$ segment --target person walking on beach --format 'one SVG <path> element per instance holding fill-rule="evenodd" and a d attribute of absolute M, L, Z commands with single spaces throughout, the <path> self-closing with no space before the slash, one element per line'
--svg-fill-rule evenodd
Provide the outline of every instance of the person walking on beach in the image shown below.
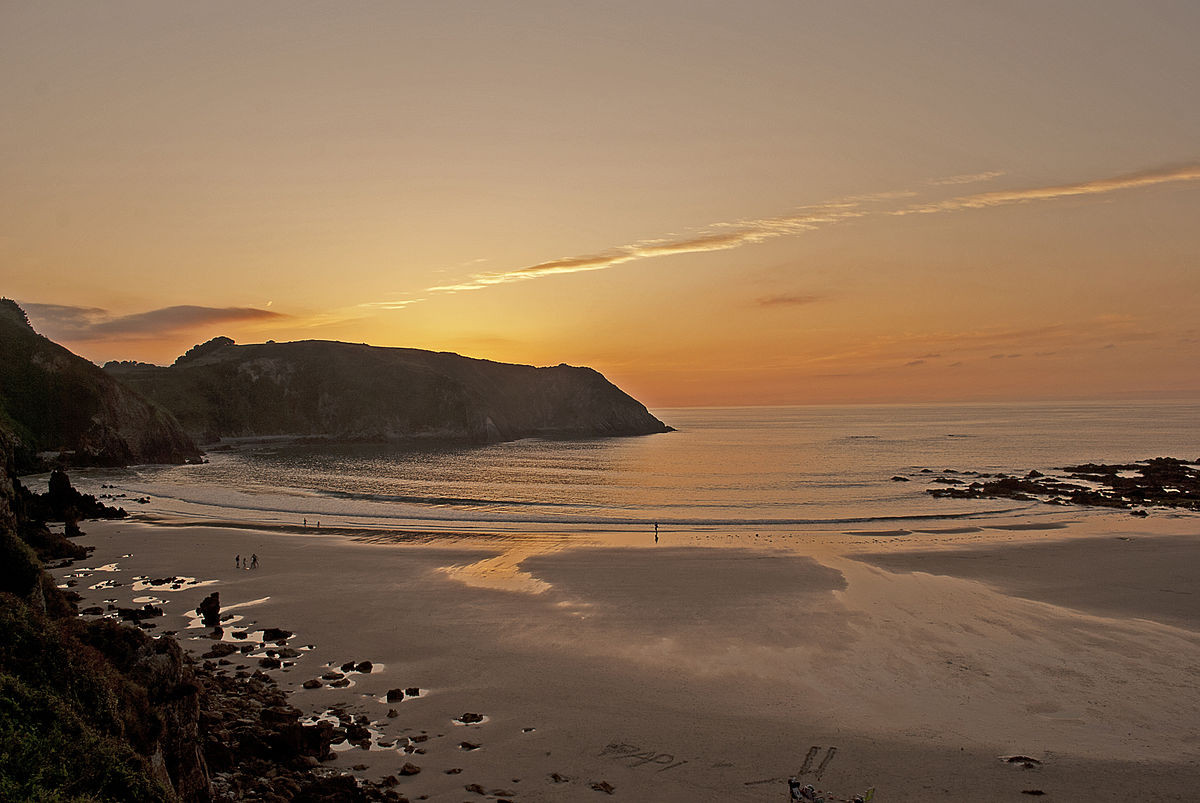
<path fill-rule="evenodd" d="M 256 553 L 252 554 L 250 567 L 253 569 L 258 569 L 258 558 Z"/>
<path fill-rule="evenodd" d="M 660 527 L 656 521 L 654 524 L 654 538 L 656 545 L 659 541 L 659 535 L 658 531 Z"/>
<path fill-rule="evenodd" d="M 241 568 L 240 555 L 241 554 L 239 554 L 235 556 L 235 568 Z"/>

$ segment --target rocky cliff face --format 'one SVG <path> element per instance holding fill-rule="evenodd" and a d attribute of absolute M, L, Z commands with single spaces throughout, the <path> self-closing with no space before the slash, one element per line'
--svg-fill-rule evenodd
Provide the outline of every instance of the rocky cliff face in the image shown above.
<path fill-rule="evenodd" d="M 530 437 L 585 437 L 650 434 L 671 430 L 638 402 L 591 369 L 566 366 L 539 368 L 471 359 L 454 354 L 323 341 L 237 345 L 227 338 L 218 338 L 194 348 L 168 368 L 126 363 L 110 363 L 104 367 L 115 377 L 172 412 L 189 434 L 207 443 L 223 437 L 266 435 L 307 435 L 351 439 L 427 439 L 491 442 Z"/>
<path fill-rule="evenodd" d="M 23 455 L 44 451 L 64 451 L 76 465 L 114 465 L 138 463 L 180 463 L 201 458 L 197 447 L 169 414 L 130 391 L 98 367 L 33 331 L 19 305 L 6 299 L 0 301 L 0 420 L 20 442 Z"/>

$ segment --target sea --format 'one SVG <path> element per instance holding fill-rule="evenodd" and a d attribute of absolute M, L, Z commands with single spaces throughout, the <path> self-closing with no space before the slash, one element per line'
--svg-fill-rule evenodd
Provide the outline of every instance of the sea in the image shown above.
<path fill-rule="evenodd" d="M 677 431 L 647 436 L 574 440 L 529 439 L 490 445 L 419 446 L 379 443 L 298 442 L 284 438 L 232 441 L 208 452 L 206 464 L 86 470 L 72 476 L 81 490 L 107 496 L 139 517 L 351 529 L 498 533 L 547 531 L 563 535 L 639 531 L 748 532 L 902 527 L 943 520 L 971 523 L 1045 515 L 1048 506 L 1031 502 L 934 498 L 925 492 L 954 472 L 1025 473 L 1033 469 L 1052 475 L 1065 466 L 1086 462 L 1127 462 L 1159 456 L 1200 459 L 1200 402 L 869 405 L 658 409 L 651 411 Z"/>

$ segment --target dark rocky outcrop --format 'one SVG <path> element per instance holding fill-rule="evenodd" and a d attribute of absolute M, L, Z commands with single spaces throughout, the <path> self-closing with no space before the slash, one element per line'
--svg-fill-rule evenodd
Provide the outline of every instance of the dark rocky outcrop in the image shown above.
<path fill-rule="evenodd" d="M 10 431 L 19 444 L 14 456 L 21 470 L 39 467 L 35 456 L 40 452 L 59 452 L 73 465 L 120 465 L 142 463 L 179 463 L 201 459 L 199 451 L 171 415 L 122 385 L 99 367 L 34 332 L 21 308 L 9 299 L 0 299 L 0 425 Z"/>
<path fill-rule="evenodd" d="M 210 663 L 195 665 L 171 636 L 155 638 L 112 619 L 80 619 L 71 600 L 44 570 L 27 536 L 46 532 L 44 525 L 27 517 L 32 496 L 15 477 L 13 454 L 15 439 L 0 425 L 0 754 L 0 798 L 7 800 L 87 800 L 135 803 L 231 801 L 235 800 L 400 801 L 404 798 L 379 784 L 366 784 L 317 764 L 330 756 L 334 727 L 326 722 L 304 724 L 271 678 L 262 673 L 230 677 Z M 144 608 L 116 610 L 119 615 L 136 620 L 163 612 L 149 605 Z M 63 546 L 52 540 L 38 549 L 45 556 L 60 554 Z M 55 486 L 60 494 L 70 487 L 63 477 Z M 212 652 L 225 652 L 218 642 Z"/>
<path fill-rule="evenodd" d="M 473 359 L 450 353 L 324 341 L 237 345 L 228 338 L 217 338 L 190 350 L 168 368 L 114 362 L 104 366 L 110 374 L 172 412 L 190 435 L 206 443 L 226 437 L 285 435 L 330 437 L 345 440 L 421 440 L 484 443 L 531 437 L 587 437 L 651 434 L 670 430 L 641 404 L 591 369 L 564 365 L 540 368 Z"/>
<path fill-rule="evenodd" d="M 1119 508 L 1154 506 L 1200 510 L 1200 470 L 1194 467 L 1200 460 L 1192 461 L 1168 457 L 1159 457 L 1128 464 L 1086 464 L 1064 467 L 1058 470 L 1066 473 L 1067 477 L 1052 477 L 1033 469 L 1021 477 L 1002 475 L 956 487 L 926 490 L 933 496 L 955 498 L 1005 498 L 1026 501 L 1038 500 L 1052 504 L 1069 504 Z M 1145 511 L 1139 509 L 1136 514 L 1145 516 Z M 948 482 L 940 477 L 932 482 Z"/>
<path fill-rule="evenodd" d="M 196 609 L 196 613 L 200 615 L 202 623 L 205 627 L 218 627 L 220 624 L 220 607 L 219 592 L 212 592 L 204 598 Z"/>

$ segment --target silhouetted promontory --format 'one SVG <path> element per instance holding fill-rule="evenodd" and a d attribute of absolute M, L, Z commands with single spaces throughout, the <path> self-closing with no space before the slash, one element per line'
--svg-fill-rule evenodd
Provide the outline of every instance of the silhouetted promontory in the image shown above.
<path fill-rule="evenodd" d="M 70 463 L 81 465 L 119 465 L 141 463 L 179 463 L 201 459 L 198 449 L 170 415 L 130 390 L 95 365 L 33 331 L 22 309 L 14 302 L 4 298 L 0 302 L 0 429 L 10 431 L 19 444 L 16 449 L 19 469 L 35 468 L 32 456 L 45 451 L 62 452 Z"/>
<path fill-rule="evenodd" d="M 567 438 L 639 435 L 671 431 L 638 402 L 590 368 L 566 366 L 538 367 L 500 363 L 449 353 L 328 341 L 308 341 L 239 345 L 222 336 L 194 347 L 169 367 L 113 362 L 104 367 L 110 374 L 171 412 L 190 435 L 205 443 L 221 438 L 283 435 L 328 437 L 343 440 L 417 440 L 486 443 L 530 437 Z"/>

